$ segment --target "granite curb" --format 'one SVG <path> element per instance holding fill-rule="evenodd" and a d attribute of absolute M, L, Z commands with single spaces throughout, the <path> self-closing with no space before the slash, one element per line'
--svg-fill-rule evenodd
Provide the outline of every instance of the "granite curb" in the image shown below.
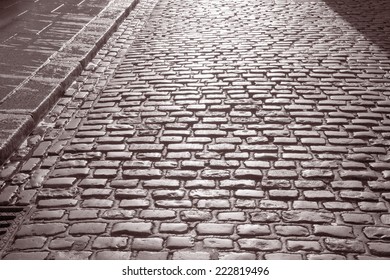
<path fill-rule="evenodd" d="M 83 69 L 92 59 L 134 7 L 138 4 L 139 0 L 113 0 L 96 16 L 65 44 L 60 50 L 55 53 L 29 77 L 15 89 L 12 93 L 0 106 L 0 163 L 4 163 L 11 154 L 23 141 L 32 131 L 39 122 L 58 100 L 69 86 L 82 71 Z"/>

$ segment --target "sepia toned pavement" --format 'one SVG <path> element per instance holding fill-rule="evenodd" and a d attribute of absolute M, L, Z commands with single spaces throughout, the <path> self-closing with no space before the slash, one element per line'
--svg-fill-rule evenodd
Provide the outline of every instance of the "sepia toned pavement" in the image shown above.
<path fill-rule="evenodd" d="M 3 163 L 31 132 L 38 123 L 48 112 L 58 99 L 96 54 L 117 27 L 139 0 L 70 0 L 66 1 L 58 0 L 1 0 L 0 5 L 0 52 L 1 56 L 0 65 L 0 163 Z"/>
<path fill-rule="evenodd" d="M 387 1 L 285 0 L 281 1 L 233 0 L 140 0 L 121 25 L 30 135 L 5 163 L 0 173 L 0 231 L 2 259 L 355 259 L 390 259 L 390 254 L 390 71 L 390 5 Z"/>

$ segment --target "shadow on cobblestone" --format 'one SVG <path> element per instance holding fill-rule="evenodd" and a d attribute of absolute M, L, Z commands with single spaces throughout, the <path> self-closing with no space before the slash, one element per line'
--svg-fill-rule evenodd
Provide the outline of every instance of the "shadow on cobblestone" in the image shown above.
<path fill-rule="evenodd" d="M 390 54 L 390 2 L 386 0 L 325 0 L 326 4 L 346 20 L 350 24 L 360 32 L 368 39 L 383 49 Z"/>

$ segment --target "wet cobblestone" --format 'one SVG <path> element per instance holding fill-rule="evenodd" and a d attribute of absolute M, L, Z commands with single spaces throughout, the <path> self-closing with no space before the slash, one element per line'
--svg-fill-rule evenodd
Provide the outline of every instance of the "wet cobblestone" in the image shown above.
<path fill-rule="evenodd" d="M 135 9 L 39 126 L 1 169 L 0 205 L 32 205 L 33 209 L 2 254 L 4 259 L 333 259 L 389 258 L 390 254 L 389 116 L 390 108 L 389 78 L 390 62 L 388 50 L 377 44 L 339 14 L 334 5 L 320 1 L 211 1 L 141 0 Z"/>

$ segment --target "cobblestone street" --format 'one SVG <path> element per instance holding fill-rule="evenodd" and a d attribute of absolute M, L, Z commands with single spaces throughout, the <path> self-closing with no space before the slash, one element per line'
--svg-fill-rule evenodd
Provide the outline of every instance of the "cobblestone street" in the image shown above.
<path fill-rule="evenodd" d="M 34 131 L 2 167 L 0 173 L 0 259 L 193 259 L 390 259 L 390 2 L 383 0 L 327 1 L 289 0 L 280 1 L 236 0 L 141 0 L 108 42 Z"/>

